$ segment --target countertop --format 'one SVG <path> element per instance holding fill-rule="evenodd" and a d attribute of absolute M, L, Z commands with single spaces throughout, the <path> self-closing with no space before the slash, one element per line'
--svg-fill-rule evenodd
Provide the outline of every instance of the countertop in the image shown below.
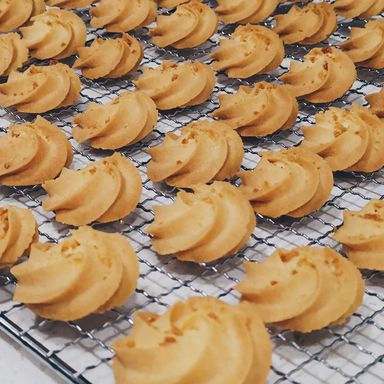
<path fill-rule="evenodd" d="M 68 382 L 59 376 L 43 362 L 19 345 L 7 335 L 0 331 L 0 384 L 64 384 Z"/>

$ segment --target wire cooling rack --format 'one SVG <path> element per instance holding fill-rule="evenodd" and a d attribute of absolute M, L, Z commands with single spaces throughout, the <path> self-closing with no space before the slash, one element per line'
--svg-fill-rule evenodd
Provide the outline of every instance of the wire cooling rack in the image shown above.
<path fill-rule="evenodd" d="M 63 323 L 44 320 L 35 316 L 25 306 L 11 301 L 15 282 L 8 271 L 0 271 L 0 330 L 4 331 L 44 360 L 72 383 L 114 383 L 110 364 L 115 352 L 109 347 L 113 340 L 129 333 L 132 323 L 131 314 L 139 308 L 163 313 L 170 304 L 193 295 L 212 295 L 229 302 L 236 302 L 238 296 L 232 289 L 243 275 L 242 263 L 246 260 L 261 261 L 278 247 L 290 248 L 300 245 L 331 246 L 340 249 L 330 235 L 342 221 L 342 211 L 346 208 L 356 209 L 363 206 L 371 198 L 384 198 L 384 175 L 382 171 L 367 175 L 348 173 L 336 173 L 331 199 L 320 211 L 298 220 L 286 218 L 275 220 L 258 216 L 258 225 L 245 248 L 235 256 L 220 260 L 213 264 L 195 265 L 178 261 L 173 257 L 158 257 L 151 248 L 150 239 L 143 230 L 153 220 L 152 210 L 153 204 L 169 204 L 175 195 L 175 190 L 152 184 L 146 176 L 146 166 L 149 160 L 145 149 L 161 142 L 166 132 L 176 131 L 184 125 L 200 118 L 207 118 L 218 105 L 217 95 L 222 92 L 233 93 L 239 85 L 261 80 L 276 81 L 278 76 L 287 69 L 290 59 L 300 59 L 310 48 L 287 45 L 287 55 L 279 70 L 270 75 L 258 76 L 250 81 L 231 80 L 220 74 L 211 100 L 198 107 L 160 113 L 160 120 L 153 134 L 138 144 L 120 151 L 133 161 L 141 173 L 144 189 L 141 201 L 134 213 L 121 222 L 105 225 L 95 224 L 94 228 L 122 233 L 130 239 L 139 257 L 141 274 L 136 292 L 124 307 L 113 310 L 103 315 L 93 315 L 80 321 Z M 267 383 L 302 383 L 309 384 L 326 383 L 337 384 L 341 383 L 382 384 L 384 380 L 384 274 L 377 272 L 364 272 L 366 286 L 364 303 L 345 325 L 323 330 L 307 335 L 269 328 L 274 345 L 273 364 Z M 112 152 L 95 150 L 72 140 L 70 123 L 73 115 L 82 112 L 90 101 L 106 103 L 122 92 L 133 88 L 132 80 L 138 73 L 125 79 L 93 81 L 81 78 L 83 85 L 80 102 L 75 106 L 45 114 L 46 118 L 63 129 L 72 143 L 75 154 L 73 168 L 77 169 Z M 40 186 L 24 188 L 0 187 L 1 205 L 12 203 L 32 209 L 38 222 L 41 241 L 58 241 L 68 235 L 69 227 L 56 223 L 53 214 L 42 211 L 41 204 L 44 192 Z M 300 125 L 313 123 L 315 112 L 326 109 L 329 105 L 316 106 L 300 101 L 300 114 L 295 127 L 289 132 L 281 132 L 265 139 L 246 139 L 244 169 L 251 169 L 258 162 L 258 151 L 293 146 L 301 141 Z M 218 33 L 202 47 L 184 52 L 160 49 L 153 46 L 144 30 L 134 32 L 146 48 L 143 65 L 156 66 L 164 59 L 178 60 L 197 59 L 209 62 L 207 54 L 214 49 L 220 36 L 232 33 L 233 27 L 221 26 Z M 351 91 L 331 105 L 346 107 L 352 102 L 364 104 L 363 95 L 377 91 L 383 83 L 384 71 L 359 70 L 358 80 Z M 18 114 L 10 110 L 0 110 L 0 130 L 5 132 L 10 123 L 31 120 L 30 116 Z M 350 26 L 364 24 L 362 20 L 351 22 L 340 22 L 338 29 L 328 42 L 333 45 L 346 38 Z M 107 35 L 101 30 L 89 29 L 88 43 L 96 36 Z M 88 10 L 78 12 L 89 26 Z M 287 12 L 287 6 L 280 6 L 277 12 Z"/>

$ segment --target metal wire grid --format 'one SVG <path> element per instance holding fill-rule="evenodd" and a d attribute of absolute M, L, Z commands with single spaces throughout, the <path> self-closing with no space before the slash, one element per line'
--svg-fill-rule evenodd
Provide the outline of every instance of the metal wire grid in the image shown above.
<path fill-rule="evenodd" d="M 7 271 L 0 273 L 0 329 L 12 336 L 27 348 L 31 350 L 73 383 L 113 383 L 110 362 L 115 353 L 109 346 L 111 341 L 128 333 L 132 325 L 131 315 L 135 310 L 142 309 L 162 312 L 175 301 L 194 295 L 213 295 L 229 302 L 235 302 L 238 296 L 231 288 L 243 275 L 242 263 L 246 260 L 260 261 L 273 252 L 275 248 L 301 245 L 338 246 L 329 236 L 341 222 L 342 210 L 346 208 L 356 209 L 363 206 L 370 198 L 384 198 L 384 175 L 382 171 L 368 175 L 339 173 L 335 175 L 335 184 L 330 200 L 320 211 L 298 220 L 286 218 L 275 220 L 258 216 L 258 225 L 245 248 L 237 255 L 209 264 L 194 265 L 177 261 L 174 257 L 157 257 L 151 248 L 150 240 L 143 230 L 152 220 L 152 205 L 167 204 L 174 198 L 175 190 L 151 183 L 146 176 L 146 165 L 150 159 L 144 149 L 160 142 L 166 132 L 176 131 L 182 126 L 200 118 L 206 118 L 219 104 L 216 96 L 222 92 L 232 93 L 240 85 L 262 80 L 276 81 L 279 74 L 286 70 L 290 59 L 300 59 L 310 48 L 289 45 L 286 58 L 276 73 L 256 77 L 251 81 L 231 80 L 220 74 L 211 100 L 198 107 L 160 113 L 159 123 L 152 135 L 135 145 L 120 151 L 133 161 L 142 175 L 144 190 L 140 203 L 134 213 L 121 222 L 106 225 L 94 224 L 94 228 L 122 233 L 130 239 L 139 257 L 141 274 L 136 293 L 124 307 L 113 310 L 103 315 L 93 315 L 81 321 L 62 323 L 37 318 L 23 305 L 13 302 L 11 298 L 15 282 Z M 307 335 L 269 328 L 274 345 L 273 366 L 267 383 L 346 383 L 378 384 L 384 382 L 384 274 L 377 272 L 365 272 L 366 289 L 363 305 L 346 325 L 323 330 Z M 75 142 L 71 134 L 70 122 L 73 115 L 84 110 L 89 101 L 108 102 L 124 91 L 133 87 L 131 82 L 133 75 L 127 79 L 91 81 L 81 77 L 83 85 L 80 102 L 75 106 L 43 115 L 64 130 L 71 142 L 75 153 L 73 168 L 79 168 L 111 152 L 95 150 Z M 69 227 L 56 223 L 53 214 L 42 211 L 41 202 L 44 192 L 39 186 L 24 188 L 0 187 L 1 204 L 11 203 L 33 209 L 38 223 L 41 240 L 56 242 L 68 235 Z M 298 123 L 290 132 L 281 132 L 264 139 L 246 139 L 244 169 L 250 169 L 258 162 L 258 151 L 292 146 L 301 141 L 300 125 L 313 122 L 313 116 L 317 111 L 326 109 L 329 105 L 315 106 L 301 101 Z M 232 31 L 233 27 L 220 27 L 219 32 L 201 48 L 184 52 L 160 49 L 153 46 L 144 30 L 135 33 L 145 46 L 143 65 L 158 66 L 163 59 L 181 60 L 198 59 L 209 63 L 207 55 L 216 45 L 219 37 Z M 358 80 L 351 91 L 331 105 L 347 106 L 352 102 L 363 103 L 362 95 L 378 90 L 384 79 L 384 71 L 360 70 Z M 10 122 L 23 122 L 32 118 L 9 110 L 0 110 L 0 130 L 5 131 Z M 329 41 L 333 45 L 344 39 L 352 23 L 343 23 Z M 88 38 L 105 35 L 104 31 L 91 29 Z M 80 15 L 88 22 L 88 12 L 81 10 Z M 285 12 L 287 7 L 281 6 L 277 12 Z"/>

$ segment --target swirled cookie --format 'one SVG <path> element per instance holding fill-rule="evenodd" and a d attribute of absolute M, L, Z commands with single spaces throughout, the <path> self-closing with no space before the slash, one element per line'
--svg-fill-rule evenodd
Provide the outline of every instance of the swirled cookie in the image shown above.
<path fill-rule="evenodd" d="M 316 125 L 303 127 L 304 139 L 301 146 L 318 154 L 325 159 L 333 171 L 343 170 L 361 172 L 373 172 L 378 170 L 384 166 L 384 154 L 382 150 L 384 143 L 384 124 L 373 112 L 354 103 L 351 110 L 341 109 L 333 107 L 326 111 L 316 115 Z"/>
<path fill-rule="evenodd" d="M 136 168 L 129 160 L 116 152 L 114 155 L 92 163 L 86 167 L 76 171 L 65 168 L 58 178 L 45 182 L 42 186 L 48 194 L 43 203 L 43 208 L 48 211 L 54 211 L 58 222 L 77 226 L 84 225 L 96 221 L 105 223 L 121 219 L 126 216 L 135 209 L 141 196 L 142 185 L 140 175 Z"/>
<path fill-rule="evenodd" d="M 321 3 L 311 3 L 302 8 L 294 6 L 290 9 L 288 13 L 275 16 L 276 25 L 274 30 L 286 44 L 300 43 L 310 45 L 318 43 L 325 40 L 336 30 L 337 22 L 337 17 L 331 5 L 327 3 L 323 2 Z"/>
<path fill-rule="evenodd" d="M 69 11 L 57 9 L 51 9 L 30 19 L 32 25 L 20 28 L 25 43 L 30 50 L 32 56 L 38 59 L 62 59 L 76 54 L 78 48 L 84 46 L 86 38 L 86 27 L 81 18 L 74 13 Z"/>
<path fill-rule="evenodd" d="M 0 0 L 0 32 L 9 32 L 14 30 L 20 27 L 25 24 L 34 16 L 44 12 L 45 10 L 45 4 L 44 0 Z"/>
<path fill-rule="evenodd" d="M 186 3 L 191 0 L 158 0 L 158 3 L 159 7 L 166 8 L 173 8 L 178 6 L 178 5 Z"/>
<path fill-rule="evenodd" d="M 4 108 L 15 107 L 18 112 L 29 113 L 43 113 L 54 109 L 72 105 L 79 99 L 81 83 L 74 70 L 62 63 L 45 66 L 31 66 L 23 73 L 15 71 L 11 72 L 6 83 L 0 84 L 0 106 Z"/>
<path fill-rule="evenodd" d="M 28 49 L 25 44 L 25 42 L 21 39 L 19 34 L 15 33 L 9 33 L 7 34 L 0 35 L 0 76 L 9 75 L 9 73 L 23 66 L 28 60 Z"/>
<path fill-rule="evenodd" d="M 143 57 L 143 49 L 137 39 L 127 34 L 123 34 L 121 38 L 110 38 L 104 39 L 100 38 L 96 38 L 89 47 L 82 47 L 78 49 L 79 57 L 75 62 L 73 68 L 80 68 L 84 77 L 91 79 L 106 78 L 116 78 L 124 76 L 137 69 Z"/>
<path fill-rule="evenodd" d="M 0 269 L 14 264 L 20 257 L 24 255 L 34 241 L 37 240 L 38 235 L 36 222 L 31 211 L 27 209 L 9 205 L 0 207 Z"/>
<path fill-rule="evenodd" d="M 266 82 L 255 83 L 253 87 L 240 86 L 236 94 L 219 94 L 220 107 L 214 111 L 212 115 L 237 130 L 243 136 L 252 136 L 261 137 L 269 135 L 279 130 L 283 130 L 291 128 L 294 124 L 296 120 L 298 112 L 298 104 L 296 98 L 283 86 Z"/>
<path fill-rule="evenodd" d="M 157 27 L 149 31 L 155 45 L 162 47 L 171 46 L 178 49 L 192 48 L 202 44 L 206 41 L 217 31 L 218 21 L 216 14 L 212 8 L 198 0 L 192 0 L 187 3 L 179 5 L 173 14 L 167 15 L 159 15 L 157 18 Z"/>
<path fill-rule="evenodd" d="M 249 23 L 254 24 L 261 22 L 273 14 L 280 0 L 252 0 L 254 1 L 246 0 L 217 0 L 218 6 L 214 9 L 219 16 L 220 20 L 227 24 L 232 23 L 238 23 L 245 24 Z"/>
<path fill-rule="evenodd" d="M 14 300 L 24 303 L 34 312 L 41 317 L 55 320 L 68 321 L 82 318 L 94 312 L 105 312 L 115 307 L 123 305 L 129 296 L 134 292 L 139 274 L 138 262 L 136 254 L 129 242 L 125 237 L 119 234 L 106 233 L 95 230 L 90 227 L 82 227 L 72 232 L 72 236 L 57 244 L 45 244 L 39 243 L 32 245 L 29 259 L 11 269 L 11 273 L 16 277 L 17 283 L 14 295 Z"/>
<path fill-rule="evenodd" d="M 69 166 L 72 161 L 72 148 L 64 133 L 59 128 L 43 118 L 38 116 L 33 123 L 28 123 L 11 125 L 6 135 L 0 137 L 0 185 L 17 186 L 22 186 L 40 184 L 55 177 L 61 172 L 64 167 Z"/>
<path fill-rule="evenodd" d="M 349 259 L 359 268 L 384 271 L 384 256 L 383 252 L 384 236 L 384 202 L 381 200 L 370 200 L 366 206 L 359 211 L 353 211 L 343 210 L 343 224 L 334 234 L 334 239 L 343 244 L 343 249 Z"/>
<path fill-rule="evenodd" d="M 104 28 L 109 32 L 125 32 L 151 24 L 156 19 L 157 9 L 157 4 L 156 0 L 100 0 L 99 4 L 95 7 L 91 9 L 90 13 L 92 17 L 90 22 L 92 27 L 97 28 Z"/>
<path fill-rule="evenodd" d="M 220 48 L 209 55 L 215 60 L 212 64 L 213 68 L 217 71 L 225 70 L 229 78 L 246 78 L 257 74 L 264 73 L 274 70 L 279 67 L 284 57 L 285 52 L 283 42 L 276 33 L 266 27 L 248 24 L 248 25 L 237 27 L 230 38 L 220 40 Z"/>
<path fill-rule="evenodd" d="M 323 48 L 314 48 L 309 53 L 304 56 L 304 62 L 292 61 L 288 72 L 279 77 L 285 83 L 286 83 L 291 92 L 297 96 L 301 96 L 308 101 L 314 103 L 324 103 L 333 101 L 342 96 L 349 90 L 356 79 L 356 69 L 354 64 L 347 54 L 333 47 L 327 47 Z"/>
<path fill-rule="evenodd" d="M 308 247 L 299 247 L 292 250 L 279 249 L 261 263 L 245 263 L 246 277 L 234 288 L 242 294 L 242 300 L 252 303 L 252 307 L 262 318 L 264 322 L 273 324 L 280 327 L 305 332 L 321 329 L 333 324 L 343 324 L 357 309 L 361 305 L 364 293 L 364 284 L 360 272 L 352 263 L 330 248 Z"/>
<path fill-rule="evenodd" d="M 370 94 L 365 96 L 365 98 L 368 102 L 370 105 L 370 110 L 374 113 L 380 118 L 384 118 L 384 88 L 382 88 L 379 92 Z"/>
<path fill-rule="evenodd" d="M 349 39 L 340 45 L 342 49 L 346 52 L 351 59 L 360 66 L 378 69 L 384 68 L 384 20 L 381 19 L 377 20 L 373 20 L 367 23 L 364 28 L 352 27 Z"/>
<path fill-rule="evenodd" d="M 119 96 L 110 103 L 104 105 L 95 103 L 90 103 L 87 110 L 81 114 L 74 117 L 73 121 L 74 125 L 72 132 L 74 138 L 81 143 L 89 141 L 91 146 L 95 148 L 108 149 L 115 149 L 135 143 L 141 140 L 150 134 L 153 130 L 157 122 L 158 114 L 155 104 L 152 99 L 143 92 L 138 91 L 136 92 L 125 92 Z"/>
<path fill-rule="evenodd" d="M 255 212 L 267 216 L 276 218 L 285 215 L 293 217 L 303 217 L 321 208 L 328 199 L 333 187 L 333 175 L 331 169 L 321 157 L 309 151 L 298 148 L 287 149 L 276 152 L 261 152 L 261 160 L 253 171 L 246 171 L 239 174 L 242 181 L 240 189 L 251 203 Z"/>
<path fill-rule="evenodd" d="M 353 18 L 357 17 L 366 18 L 370 18 L 381 13 L 384 9 L 384 0 L 363 0 L 365 1 L 357 0 L 335 0 L 333 6 L 337 14 L 346 18 Z"/>
<path fill-rule="evenodd" d="M 161 65 L 156 68 L 144 67 L 143 73 L 134 83 L 137 89 L 145 93 L 152 98 L 160 110 L 167 110 L 197 105 L 204 102 L 208 99 L 212 92 L 216 82 L 216 77 L 214 72 L 209 66 L 198 61 L 186 61 L 181 63 L 177 63 L 169 61 L 163 61 Z"/>
<path fill-rule="evenodd" d="M 163 384 L 191 383 L 208 384 L 213 383 L 264 384 L 271 365 L 272 347 L 268 333 L 259 317 L 252 310 L 250 305 L 232 306 L 212 297 L 192 297 L 186 302 L 177 302 L 163 315 L 147 312 L 137 312 L 134 316 L 134 324 L 131 335 L 114 343 L 112 347 L 117 352 L 113 362 L 113 368 L 116 384 L 134 384 Z M 145 362 L 151 361 L 150 365 Z"/>
<path fill-rule="evenodd" d="M 84 8 L 90 5 L 96 1 L 97 0 L 47 0 L 47 4 L 50 6 L 54 6 L 64 8 L 73 9 L 80 8 Z"/>
<path fill-rule="evenodd" d="M 174 254 L 180 261 L 209 262 L 234 253 L 243 247 L 256 226 L 255 215 L 249 202 L 237 188 L 229 183 L 217 181 L 210 185 L 200 184 L 192 187 L 193 193 L 182 191 L 178 192 L 175 202 L 168 206 L 154 206 L 154 222 L 146 228 L 146 232 L 153 235 L 152 242 L 154 249 L 161 255 Z"/>
<path fill-rule="evenodd" d="M 223 180 L 234 176 L 239 170 L 244 156 L 243 144 L 238 134 L 230 127 L 223 123 L 215 121 L 200 120 L 182 128 L 179 136 L 173 133 L 167 133 L 164 140 L 160 145 L 147 149 L 152 158 L 148 165 L 147 170 L 148 177 L 155 182 L 163 181 L 170 185 L 182 188 L 190 187 L 195 184 L 206 183 L 215 180 Z"/>

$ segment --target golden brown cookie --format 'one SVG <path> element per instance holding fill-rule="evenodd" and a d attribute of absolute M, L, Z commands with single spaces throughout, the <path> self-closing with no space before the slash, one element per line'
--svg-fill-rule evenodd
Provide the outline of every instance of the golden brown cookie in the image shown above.
<path fill-rule="evenodd" d="M 72 148 L 64 133 L 59 128 L 40 116 L 39 115 L 33 123 L 15 124 L 10 126 L 7 134 L 0 137 L 0 153 L 2 154 L 0 160 L 0 185 L 21 186 L 40 184 L 55 177 L 61 172 L 64 167 L 69 166 L 72 161 Z"/>
<path fill-rule="evenodd" d="M 22 256 L 28 251 L 32 243 L 38 239 L 37 225 L 31 210 L 10 205 L 6 205 L 1 207 L 0 208 L 0 269 L 14 264 Z"/>
<path fill-rule="evenodd" d="M 43 13 L 33 17 L 31 20 L 31 25 L 20 28 L 25 44 L 30 50 L 32 56 L 38 59 L 62 59 L 76 54 L 78 48 L 84 46 L 86 38 L 86 27 L 82 19 L 73 12 L 57 9 L 51 9 Z"/>
<path fill-rule="evenodd" d="M 14 300 L 24 303 L 34 312 L 41 317 L 55 320 L 68 321 L 82 318 L 94 312 L 105 312 L 117 306 L 121 306 L 134 291 L 139 275 L 138 260 L 135 252 L 127 239 L 119 234 L 106 233 L 94 230 L 90 227 L 82 227 L 72 232 L 72 236 L 57 244 L 44 244 L 40 243 L 32 245 L 30 257 L 27 261 L 12 268 L 11 273 L 18 279 L 14 295 Z"/>
<path fill-rule="evenodd" d="M 309 151 L 297 148 L 273 152 L 262 152 L 260 161 L 254 170 L 242 172 L 238 175 L 243 180 L 240 189 L 252 205 L 255 212 L 267 216 L 276 218 L 285 215 L 293 217 L 303 217 L 321 208 L 329 198 L 333 185 L 333 175 L 331 169 L 321 157 Z"/>
<path fill-rule="evenodd" d="M 128 32 L 134 29 L 148 25 L 155 21 L 157 12 L 157 4 L 156 0 L 100 0 L 96 7 L 94 7 L 90 10 L 91 18 L 91 26 L 95 28 L 104 28 L 109 32 Z"/>
<path fill-rule="evenodd" d="M 182 191 L 178 192 L 175 202 L 168 206 L 154 206 L 154 221 L 145 231 L 153 236 L 152 241 L 153 246 L 159 255 L 166 255 L 173 254 L 181 261 L 210 262 L 232 254 L 242 248 L 255 228 L 256 222 L 255 215 L 249 202 L 237 188 L 229 183 L 217 181 L 210 185 L 200 184 L 192 187 L 193 193 Z"/>
<path fill-rule="evenodd" d="M 58 63 L 53 65 L 43 66 L 31 66 L 23 73 L 15 71 L 11 72 L 6 83 L 0 84 L 0 106 L 4 108 L 15 107 L 18 112 L 29 113 L 43 113 L 54 109 L 72 105 L 79 99 L 81 85 L 80 81 L 74 70 L 62 63 Z"/>
<path fill-rule="evenodd" d="M 162 315 L 146 312 L 137 312 L 134 317 L 134 324 L 131 335 L 114 343 L 112 347 L 117 352 L 113 362 L 113 368 L 116 384 L 134 384 L 191 383 L 207 384 L 211 383 L 264 384 L 271 365 L 272 347 L 268 333 L 263 323 L 250 307 L 244 304 L 232 306 L 212 297 L 193 297 L 185 302 L 178 302 Z M 148 359 L 152 361 L 151 366 L 147 364 Z"/>
<path fill-rule="evenodd" d="M 335 240 L 343 244 L 343 249 L 350 261 L 354 263 L 359 268 L 384 271 L 384 255 L 383 251 L 384 237 L 384 201 L 372 199 L 368 203 L 365 207 L 358 211 L 343 210 L 343 225 L 337 229 L 333 236 Z"/>
<path fill-rule="evenodd" d="M 333 171 L 343 170 L 361 172 L 373 172 L 378 170 L 384 166 L 384 154 L 382 150 L 384 143 L 384 123 L 371 111 L 353 103 L 352 109 L 349 110 L 331 107 L 327 112 L 322 112 L 316 115 L 316 124 L 312 126 L 306 126 L 302 128 L 304 135 L 304 139 L 301 146 L 318 154 L 325 159 Z"/>
<path fill-rule="evenodd" d="M 74 68 L 80 68 L 84 77 L 91 79 L 106 78 L 116 78 L 124 76 L 131 72 L 135 71 L 138 67 L 143 57 L 143 49 L 137 39 L 127 34 L 123 34 L 121 38 L 110 38 L 104 39 L 100 38 L 96 38 L 89 47 L 82 47 L 78 49 L 79 57 L 73 65 Z"/>
<path fill-rule="evenodd" d="M 333 324 L 341 324 L 346 322 L 349 316 L 353 314 L 362 303 L 364 292 L 364 283 L 358 270 L 352 263 L 330 248 L 308 247 L 299 247 L 292 250 L 279 249 L 261 263 L 245 263 L 246 277 L 234 288 L 242 294 L 242 300 L 251 303 L 253 308 L 262 318 L 265 323 L 272 323 L 277 326 L 303 332 L 309 332 L 323 328 Z"/>
<path fill-rule="evenodd" d="M 47 0 L 47 4 L 50 6 L 54 6 L 63 8 L 72 9 L 80 8 L 84 8 L 96 2 L 96 0 Z"/>
<path fill-rule="evenodd" d="M 167 133 L 164 140 L 160 145 L 147 149 L 152 158 L 147 167 L 148 177 L 155 182 L 163 181 L 167 184 L 181 188 L 191 187 L 195 184 L 206 183 L 215 180 L 224 180 L 232 177 L 239 171 L 244 155 L 243 144 L 238 134 L 230 127 L 224 123 L 214 121 L 200 120 L 181 128 L 179 136 L 173 133 Z"/>
<path fill-rule="evenodd" d="M 346 18 L 353 18 L 357 17 L 366 18 L 370 18 L 381 13 L 384 9 L 384 0 L 363 0 L 365 1 L 357 0 L 335 0 L 333 6 L 337 14 Z"/>
<path fill-rule="evenodd" d="M 9 73 L 23 66 L 28 60 L 28 55 L 29 53 L 24 41 L 21 39 L 19 34 L 15 33 L 9 33 L 0 35 L 0 76 L 9 75 Z"/>
<path fill-rule="evenodd" d="M 209 55 L 215 60 L 212 64 L 215 71 L 226 71 L 228 77 L 233 78 L 246 78 L 254 75 L 268 72 L 277 69 L 283 60 L 285 52 L 283 42 L 276 33 L 266 27 L 249 24 L 237 27 L 230 38 L 220 39 L 220 48 Z"/>
<path fill-rule="evenodd" d="M 124 218 L 135 209 L 140 199 L 142 187 L 141 178 L 137 169 L 129 160 L 118 153 L 93 163 L 78 171 L 65 169 L 58 178 L 46 182 L 42 185 L 48 194 L 43 203 L 43 208 L 48 211 L 54 211 L 56 215 L 56 220 L 62 223 L 78 226 L 88 224 L 94 221 L 109 222 Z"/>
<path fill-rule="evenodd" d="M 384 20 L 381 19 L 377 20 L 373 20 L 367 23 L 364 28 L 352 27 L 349 39 L 340 45 L 342 49 L 346 52 L 351 59 L 360 66 L 378 69 L 384 68 Z"/>
<path fill-rule="evenodd" d="M 158 15 L 156 28 L 150 30 L 150 34 L 155 45 L 162 47 L 171 46 L 178 49 L 192 48 L 200 45 L 207 41 L 217 30 L 218 22 L 216 14 L 212 8 L 198 0 L 192 0 L 184 4 L 179 5 L 176 9 L 174 13 L 167 15 Z"/>
<path fill-rule="evenodd" d="M 320 3 L 311 3 L 302 8 L 295 6 L 291 7 L 288 13 L 275 16 L 276 25 L 273 30 L 275 31 L 286 44 L 300 43 L 309 45 L 316 44 L 327 39 L 336 29 L 337 23 L 337 19 L 336 14 L 330 4 L 325 2 Z"/>
<path fill-rule="evenodd" d="M 0 0 L 0 32 L 9 32 L 14 30 L 20 27 L 25 24 L 34 16 L 43 13 L 45 10 L 45 4 L 44 0 Z"/>
<path fill-rule="evenodd" d="M 234 94 L 219 94 L 220 107 L 213 112 L 212 115 L 238 131 L 241 136 L 247 136 L 262 137 L 272 134 L 277 131 L 291 128 L 294 124 L 296 120 L 298 112 L 298 104 L 296 98 L 291 94 L 287 88 L 275 83 L 261 82 L 255 83 L 253 87 L 240 86 L 238 91 Z"/>
<path fill-rule="evenodd" d="M 252 0 L 254 1 L 246 0 L 217 0 L 218 5 L 215 9 L 216 13 L 218 14 L 221 21 L 227 24 L 234 23 L 246 24 L 248 23 L 255 24 L 261 22 L 273 14 L 280 0 Z"/>
<path fill-rule="evenodd" d="M 171 109 L 197 105 L 203 103 L 210 97 L 216 82 L 216 77 L 214 72 L 209 66 L 198 61 L 186 61 L 181 63 L 177 63 L 169 61 L 163 61 L 161 65 L 156 68 L 144 67 L 143 73 L 134 83 L 137 89 L 145 93 L 152 98 L 160 110 L 167 110 Z"/>
<path fill-rule="evenodd" d="M 98 104 L 93 102 L 89 103 L 87 110 L 81 114 L 74 117 L 73 121 L 74 127 L 72 131 L 73 136 L 78 142 L 82 143 L 88 140 L 91 147 L 105 149 L 115 149 L 136 143 L 150 134 L 156 125 L 158 116 L 156 106 L 152 99 L 143 92 L 138 91 L 134 92 L 125 92 L 108 104 Z"/>
<path fill-rule="evenodd" d="M 333 47 L 327 47 L 323 48 L 314 48 L 309 53 L 304 56 L 304 62 L 292 61 L 288 72 L 279 77 L 284 82 L 292 93 L 296 96 L 301 96 L 308 101 L 314 103 L 325 103 L 333 101 L 344 95 L 351 87 L 356 79 L 356 69 L 354 64 L 347 54 Z"/>
<path fill-rule="evenodd" d="M 382 88 L 379 92 L 370 94 L 365 96 L 365 98 L 370 105 L 371 108 L 370 108 L 372 112 L 376 114 L 379 118 L 384 118 L 384 89 Z"/>

